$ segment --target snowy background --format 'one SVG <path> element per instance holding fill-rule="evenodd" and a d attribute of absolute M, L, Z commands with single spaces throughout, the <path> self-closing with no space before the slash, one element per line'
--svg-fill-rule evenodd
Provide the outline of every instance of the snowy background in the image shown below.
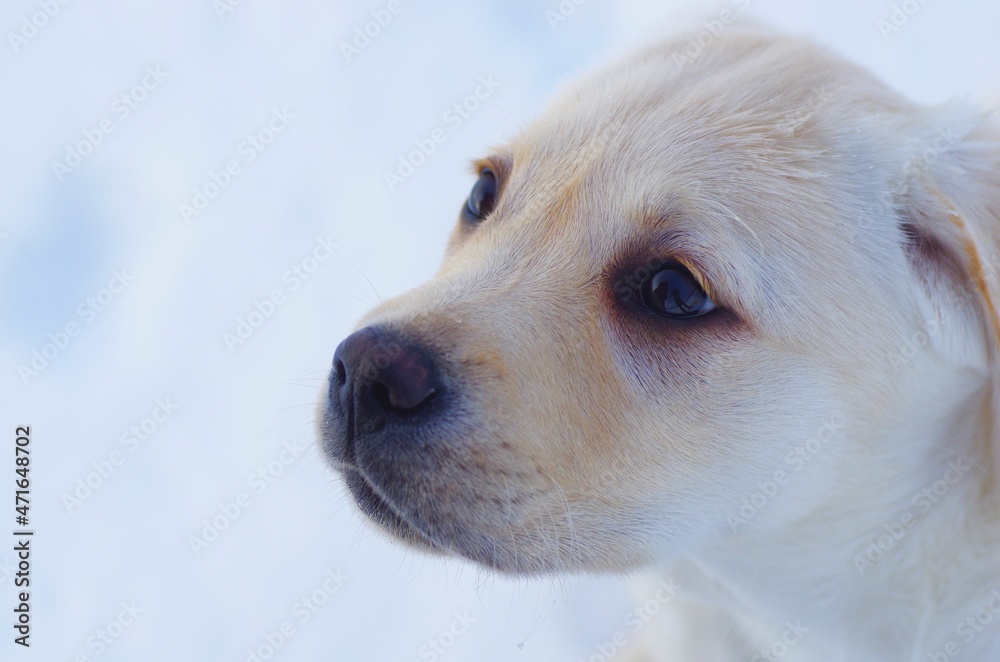
<path fill-rule="evenodd" d="M 312 446 L 313 402 L 337 344 L 367 307 L 429 278 L 472 180 L 467 163 L 529 122 L 556 86 L 606 59 L 728 9 L 782 28 L 807 34 L 862 63 L 912 98 L 931 103 L 962 95 L 983 106 L 1000 97 L 1000 2 L 900 2 L 893 32 L 878 27 L 893 18 L 893 0 L 831 2 L 740 0 L 715 4 L 654 0 L 564 1 L 558 23 L 559 1 L 393 2 L 399 12 L 355 53 L 344 49 L 390 2 L 225 0 L 131 1 L 7 0 L 0 11 L 0 117 L 3 121 L 0 190 L 0 571 L 0 658 L 7 660 L 211 660 L 318 660 L 589 660 L 621 625 L 632 604 L 627 584 L 615 578 L 515 581 L 497 578 L 461 562 L 432 559 L 406 551 L 368 529 Z M 12 551 L 15 426 L 32 429 L 32 648 L 12 644 L 15 558 Z M 391 192 L 384 175 L 437 127 L 447 140 Z M 492 77 L 500 86 L 458 125 L 444 113 L 473 93 L 480 77 Z"/>

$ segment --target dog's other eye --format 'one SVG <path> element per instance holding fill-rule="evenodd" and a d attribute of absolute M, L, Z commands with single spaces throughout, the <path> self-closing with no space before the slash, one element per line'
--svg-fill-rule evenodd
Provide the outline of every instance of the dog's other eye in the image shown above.
<path fill-rule="evenodd" d="M 671 318 L 690 318 L 702 316 L 716 309 L 714 302 L 709 298 L 688 269 L 679 264 L 674 263 L 668 265 L 650 276 L 640 287 L 639 293 L 642 304 L 658 313 Z"/>
<path fill-rule="evenodd" d="M 490 214 L 494 207 L 497 185 L 495 175 L 491 169 L 485 167 L 480 173 L 479 179 L 473 187 L 464 209 L 464 215 L 469 222 L 476 223 L 482 220 Z"/>

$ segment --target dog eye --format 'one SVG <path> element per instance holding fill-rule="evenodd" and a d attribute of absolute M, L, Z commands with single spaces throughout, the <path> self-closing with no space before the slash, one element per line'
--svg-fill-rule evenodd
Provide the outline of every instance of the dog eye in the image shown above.
<path fill-rule="evenodd" d="M 464 215 L 469 222 L 476 223 L 482 220 L 490 214 L 494 206 L 497 185 L 495 175 L 491 169 L 484 168 L 481 173 L 469 196 L 464 209 Z"/>
<path fill-rule="evenodd" d="M 714 302 L 709 298 L 688 269 L 677 263 L 668 265 L 650 276 L 640 287 L 639 293 L 642 304 L 654 311 L 671 318 L 690 318 L 702 316 L 716 309 Z"/>

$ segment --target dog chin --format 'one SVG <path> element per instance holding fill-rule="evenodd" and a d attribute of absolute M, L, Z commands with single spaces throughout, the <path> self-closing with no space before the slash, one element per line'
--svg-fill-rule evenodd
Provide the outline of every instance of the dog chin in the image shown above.
<path fill-rule="evenodd" d="M 517 576 L 529 576 L 573 569 L 560 564 L 550 563 L 553 559 L 542 554 L 532 554 L 529 546 L 518 546 L 511 548 L 511 541 L 489 535 L 457 530 L 457 526 L 448 527 L 450 531 L 448 537 L 437 531 L 427 531 L 411 522 L 391 500 L 383 496 L 378 488 L 357 469 L 341 467 L 344 479 L 360 511 L 373 522 L 384 533 L 418 551 L 441 556 L 460 557 L 498 573 Z"/>
<path fill-rule="evenodd" d="M 449 554 L 452 550 L 434 541 L 434 537 L 424 532 L 409 522 L 387 499 L 380 495 L 378 491 L 363 475 L 359 470 L 352 468 L 341 468 L 345 481 L 360 511 L 377 525 L 382 530 L 393 537 L 420 551 L 438 554 Z"/>

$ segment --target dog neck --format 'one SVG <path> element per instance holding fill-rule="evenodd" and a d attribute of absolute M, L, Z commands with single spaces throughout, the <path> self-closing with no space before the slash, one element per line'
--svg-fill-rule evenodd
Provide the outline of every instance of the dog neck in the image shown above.
<path fill-rule="evenodd" d="M 911 388 L 907 418 L 900 417 L 892 431 L 870 431 L 862 446 L 870 450 L 863 458 L 849 452 L 806 478 L 811 488 L 835 486 L 807 514 L 776 523 L 765 518 L 697 554 L 697 564 L 726 589 L 724 600 L 742 602 L 748 614 L 778 623 L 796 622 L 823 641 L 823 650 L 842 645 L 844 659 L 921 660 L 1000 659 L 1000 499 L 992 453 L 994 431 L 992 387 L 985 381 L 970 380 L 968 373 L 939 371 L 933 381 L 904 379 L 899 389 Z"/>

